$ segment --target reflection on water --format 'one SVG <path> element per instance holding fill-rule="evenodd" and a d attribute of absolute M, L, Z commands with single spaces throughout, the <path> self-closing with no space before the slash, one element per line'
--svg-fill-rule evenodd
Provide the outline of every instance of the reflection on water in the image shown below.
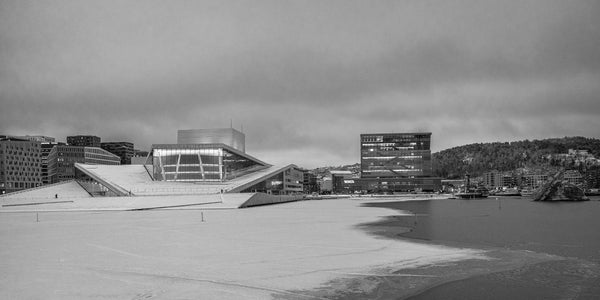
<path fill-rule="evenodd" d="M 493 197 L 488 199 L 415 201 L 405 202 L 392 202 L 368 204 L 368 206 L 385 207 L 411 212 L 410 216 L 398 217 L 394 226 L 401 226 L 413 229 L 402 234 L 403 237 L 443 242 L 462 243 L 472 246 L 479 245 L 542 252 L 564 256 L 600 261 L 600 240 L 597 235 L 600 227 L 600 203 L 598 196 L 587 202 L 535 202 L 519 197 Z"/>

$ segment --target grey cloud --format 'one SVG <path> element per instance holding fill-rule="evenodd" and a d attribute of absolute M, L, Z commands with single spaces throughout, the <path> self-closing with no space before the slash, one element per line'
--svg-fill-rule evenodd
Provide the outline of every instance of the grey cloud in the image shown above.
<path fill-rule="evenodd" d="M 314 156 L 332 159 L 331 152 L 350 163 L 358 160 L 356 146 L 358 135 L 363 132 L 433 130 L 436 150 L 462 143 L 492 138 L 517 139 L 546 134 L 563 135 L 574 133 L 598 136 L 588 121 L 600 114 L 599 88 L 600 76 L 600 23 L 597 19 L 598 1 L 530 1 L 519 3 L 446 1 L 306 3 L 298 2 L 221 3 L 207 2 L 145 2 L 141 4 L 92 2 L 29 3 L 4 1 L 0 6 L 0 129 L 21 134 L 64 135 L 89 132 L 110 139 L 132 138 L 141 146 L 163 142 L 174 142 L 177 128 L 226 127 L 232 118 L 238 129 L 244 123 L 250 149 L 273 156 L 275 151 L 297 154 L 300 149 L 312 154 L 311 163 L 318 161 Z M 562 119 L 562 126 L 549 120 Z"/>

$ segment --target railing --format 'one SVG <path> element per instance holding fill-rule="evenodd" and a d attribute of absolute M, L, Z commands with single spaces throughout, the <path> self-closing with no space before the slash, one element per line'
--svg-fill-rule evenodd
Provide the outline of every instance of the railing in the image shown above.
<path fill-rule="evenodd" d="M 182 187 L 150 187 L 146 188 L 136 188 L 129 190 L 133 195 L 154 194 L 160 193 L 167 194 L 220 194 L 221 190 L 225 191 L 225 189 L 211 188 L 204 188 Z"/>
<path fill-rule="evenodd" d="M 68 183 L 76 180 L 72 179 L 69 179 L 71 180 L 63 181 L 59 182 L 50 184 L 43 185 L 36 187 L 20 190 L 4 194 L 1 194 L 0 197 L 3 197 L 10 196 L 22 193 L 36 190 L 53 186 L 55 186 Z"/>

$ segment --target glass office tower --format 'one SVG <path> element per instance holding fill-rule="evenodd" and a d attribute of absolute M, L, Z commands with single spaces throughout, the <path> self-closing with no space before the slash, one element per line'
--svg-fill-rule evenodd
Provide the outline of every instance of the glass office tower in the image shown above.
<path fill-rule="evenodd" d="M 223 181 L 231 179 L 268 166 L 269 165 L 227 145 L 223 144 L 163 144 L 159 145 L 153 145 L 152 154 L 153 175 L 154 180 L 165 181 Z"/>
<path fill-rule="evenodd" d="M 431 140 L 431 133 L 388 133 L 384 134 L 361 134 L 361 164 L 362 178 L 389 178 L 406 177 L 411 178 L 432 176 L 431 152 L 430 148 Z"/>

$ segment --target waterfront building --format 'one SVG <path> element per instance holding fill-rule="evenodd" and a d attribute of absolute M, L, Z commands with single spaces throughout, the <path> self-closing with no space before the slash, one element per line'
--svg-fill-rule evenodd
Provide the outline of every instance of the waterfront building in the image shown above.
<path fill-rule="evenodd" d="M 143 164 L 120 165 L 121 158 L 101 148 L 63 145 L 54 145 L 48 156 L 48 175 L 52 183 L 76 179 L 76 182 L 66 182 L 48 187 L 52 195 L 44 195 L 45 198 L 56 196 L 56 191 L 60 194 L 63 187 L 66 194 L 75 193 L 79 195 L 83 192 L 90 197 L 113 196 L 117 197 L 132 196 L 172 196 L 197 195 L 202 197 L 189 197 L 173 199 L 176 203 L 184 202 L 198 205 L 207 201 L 218 206 L 235 207 L 244 207 L 292 201 L 302 199 L 304 171 L 292 164 L 275 166 L 264 162 L 223 142 L 208 144 L 157 144 L 153 145 Z M 228 204 L 223 204 L 225 197 L 216 194 L 230 194 L 245 193 L 245 195 L 233 195 L 227 199 Z M 35 191 L 36 195 L 43 194 L 43 190 Z"/>
<path fill-rule="evenodd" d="M 419 132 L 417 133 L 373 133 L 360 135 L 361 163 L 361 177 L 359 181 L 364 192 L 399 192 L 422 191 L 433 191 L 441 189 L 441 179 L 433 176 L 431 160 L 431 132 Z"/>
<path fill-rule="evenodd" d="M 77 179 L 75 165 L 77 163 L 99 165 L 120 165 L 121 158 L 120 157 L 98 147 L 85 147 L 66 145 L 55 145 L 48 155 L 48 174 L 49 182 L 52 183 L 75 179 Z"/>
<path fill-rule="evenodd" d="M 126 165 L 131 164 L 131 160 L 134 155 L 134 144 L 129 142 L 101 142 L 101 148 L 107 151 L 120 157 L 122 165 Z"/>
<path fill-rule="evenodd" d="M 529 188 L 536 189 L 543 185 L 548 179 L 548 175 L 544 174 L 526 174 L 522 176 L 522 183 L 523 187 L 527 187 Z"/>
<path fill-rule="evenodd" d="M 0 136 L 0 194 L 3 194 L 40 186 L 42 185 L 41 166 L 41 147 L 39 142 L 7 136 Z"/>
<path fill-rule="evenodd" d="M 319 187 L 316 174 L 306 170 L 303 170 L 303 189 L 305 194 L 318 193 L 319 191 Z"/>
<path fill-rule="evenodd" d="M 355 186 L 358 182 L 354 179 L 358 179 L 356 175 L 348 170 L 331 170 L 327 172 L 326 176 L 331 179 L 331 189 L 332 193 L 339 194 L 347 194 L 354 192 Z"/>
<path fill-rule="evenodd" d="M 77 135 L 75 136 L 68 136 L 67 139 L 67 144 L 71 146 L 93 147 L 101 148 L 101 138 L 97 136 L 89 135 Z"/>
<path fill-rule="evenodd" d="M 217 128 L 215 129 L 200 129 L 178 130 L 177 137 L 177 144 L 224 144 L 237 150 L 245 153 L 245 134 L 232 128 Z"/>
<path fill-rule="evenodd" d="M 600 187 L 600 166 L 593 166 L 587 170 L 585 174 L 585 178 L 586 188 L 589 189 L 599 189 Z"/>
<path fill-rule="evenodd" d="M 569 183 L 580 186 L 584 184 L 584 179 L 582 175 L 579 171 L 575 170 L 566 170 L 563 174 L 563 180 L 567 181 Z"/>
<path fill-rule="evenodd" d="M 516 181 L 513 176 L 496 171 L 492 171 L 483 174 L 483 183 L 486 188 L 490 189 L 508 187 L 512 187 L 516 186 Z"/>
<path fill-rule="evenodd" d="M 490 189 L 503 187 L 503 174 L 497 171 L 492 171 L 483 174 L 483 183 L 485 187 Z"/>

